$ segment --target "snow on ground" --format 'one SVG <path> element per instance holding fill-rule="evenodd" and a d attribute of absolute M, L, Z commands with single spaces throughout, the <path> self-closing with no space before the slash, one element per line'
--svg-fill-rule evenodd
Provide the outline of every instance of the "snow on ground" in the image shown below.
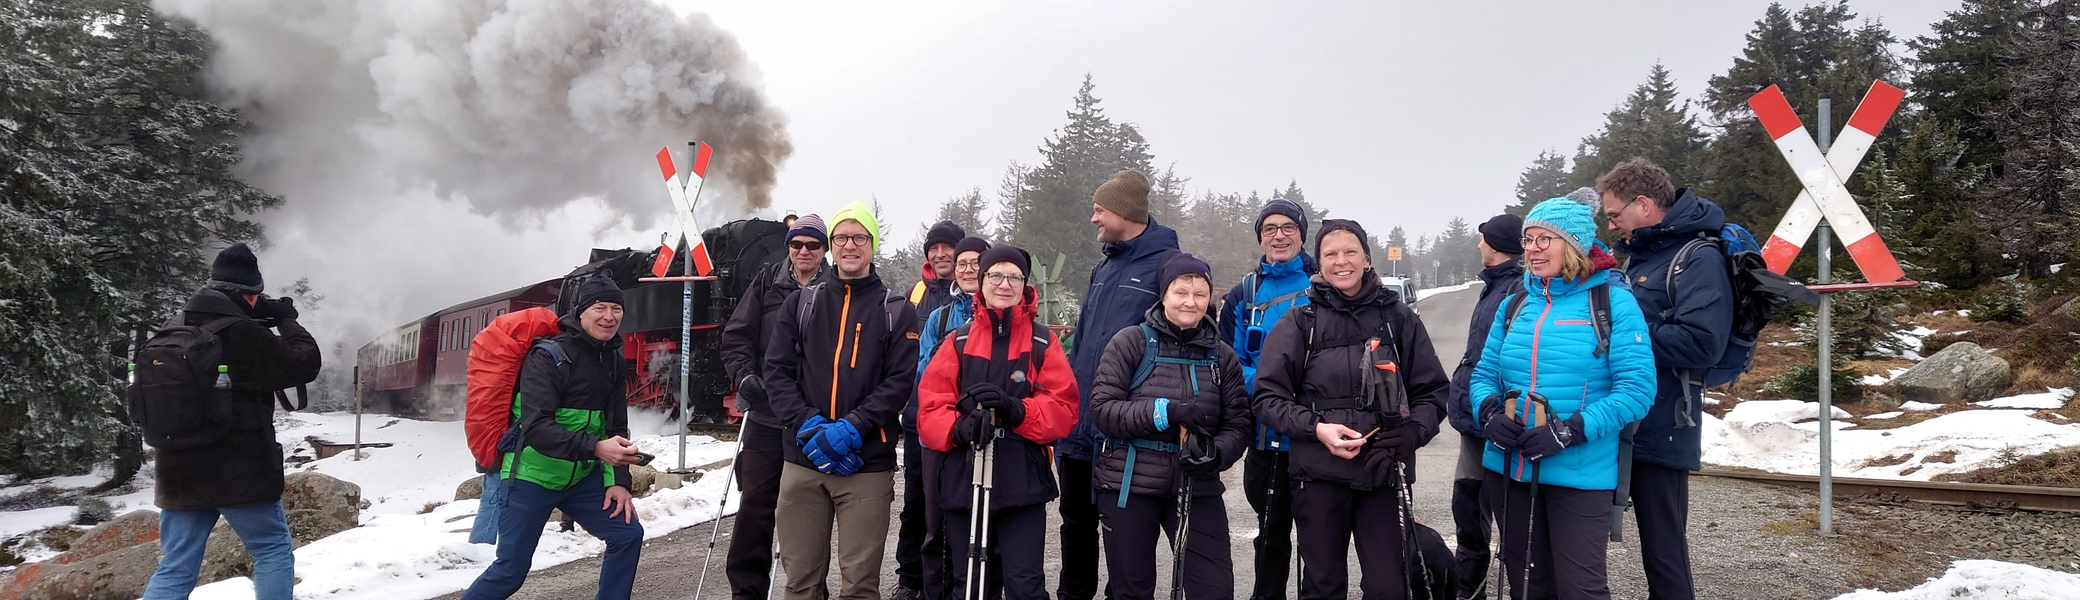
<path fill-rule="evenodd" d="M 1967 471 L 1999 464 L 2002 459 L 2039 454 L 2063 447 L 2080 446 L 2080 424 L 2056 424 L 2033 418 L 2027 412 L 1999 410 L 1964 410 L 1891 430 L 1858 430 L 1844 423 L 1832 433 L 1832 471 L 1837 476 L 1926 480 L 1936 475 Z M 1817 404 L 1794 400 L 1743 402 L 1722 419 L 1705 415 L 1703 459 L 1706 463 L 1782 473 L 1814 475 L 1819 470 Z"/>
<path fill-rule="evenodd" d="M 2070 388 L 2052 388 L 2043 393 L 2019 395 L 1973 403 L 1977 406 L 1988 408 L 2056 410 L 2062 407 L 2074 396 L 2074 390 Z"/>
<path fill-rule="evenodd" d="M 1909 369 L 1903 368 L 1897 368 L 1893 369 L 1889 369 L 1887 373 L 1883 375 L 1864 375 L 1859 384 L 1869 387 L 1881 386 L 1887 384 L 1891 380 L 1906 372 Z"/>
<path fill-rule="evenodd" d="M 1901 358 L 1912 360 L 1919 360 L 1923 358 L 1919 353 L 1922 347 L 1923 340 L 1930 335 L 1937 333 L 1937 330 L 1921 326 L 1917 326 L 1910 330 L 1896 331 L 1891 333 L 1892 337 L 1900 343 L 1902 349 L 1891 355 Z"/>
<path fill-rule="evenodd" d="M 1423 289 L 1416 292 L 1417 301 L 1419 302 L 1432 296 L 1440 294 L 1467 290 L 1482 284 L 1478 278 L 1458 285 L 1436 288 Z"/>
<path fill-rule="evenodd" d="M 1938 409 L 1944 406 L 1940 404 L 1928 403 L 1913 401 L 1902 402 L 1900 408 L 1905 411 L 1914 412 L 1929 411 Z"/>
<path fill-rule="evenodd" d="M 1890 412 L 1879 413 L 1863 417 L 1868 420 L 1880 420 L 1897 418 L 1904 415 L 1904 412 L 1898 411 L 1892 411 Z"/>
<path fill-rule="evenodd" d="M 72 522 L 76 513 L 76 506 L 60 506 L 22 511 L 0 512 L 0 539 L 5 539 Z"/>
<path fill-rule="evenodd" d="M 1978 600 L 2045 600 L 2080 598 L 2080 575 L 2053 571 L 2027 565 L 1988 560 L 1962 560 L 1953 562 L 1950 569 L 1941 577 L 1932 579 L 1915 588 L 1891 593 L 1866 589 L 1839 596 L 1835 600 L 1949 600 L 1963 598 Z"/>

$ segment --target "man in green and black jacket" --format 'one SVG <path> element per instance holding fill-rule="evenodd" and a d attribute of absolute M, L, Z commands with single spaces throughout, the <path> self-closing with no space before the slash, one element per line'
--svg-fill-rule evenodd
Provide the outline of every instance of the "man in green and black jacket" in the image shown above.
<path fill-rule="evenodd" d="M 629 468 L 640 456 L 627 437 L 626 371 L 618 329 L 622 315 L 623 292 L 608 278 L 595 276 L 580 285 L 578 300 L 560 322 L 561 334 L 532 348 L 523 364 L 514 399 L 517 451 L 507 451 L 501 469 L 501 482 L 507 486 L 499 519 L 499 543 L 495 561 L 470 587 L 463 600 L 504 600 L 518 590 L 531 566 L 531 560 L 552 509 L 559 509 L 606 543 L 597 595 L 599 599 L 629 599 L 645 532 L 633 510 Z"/>

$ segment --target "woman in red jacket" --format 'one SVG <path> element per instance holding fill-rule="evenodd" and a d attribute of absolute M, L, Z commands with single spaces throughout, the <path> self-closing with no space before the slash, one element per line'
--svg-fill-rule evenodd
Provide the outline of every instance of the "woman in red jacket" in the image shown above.
<path fill-rule="evenodd" d="M 936 476 L 948 541 L 948 557 L 959 564 L 950 570 L 948 590 L 967 590 L 974 467 L 988 445 L 995 444 L 989 518 L 987 597 L 1041 600 L 1048 598 L 1044 575 L 1047 503 L 1059 495 L 1047 446 L 1070 432 L 1076 421 L 1079 396 L 1075 378 L 1053 334 L 1036 322 L 1036 292 L 1026 284 L 1030 255 L 1014 246 L 995 246 L 980 258 L 983 275 L 974 318 L 937 348 L 919 382 L 919 432 L 926 448 L 948 453 Z M 956 592 L 955 600 L 968 600 L 966 593 Z"/>

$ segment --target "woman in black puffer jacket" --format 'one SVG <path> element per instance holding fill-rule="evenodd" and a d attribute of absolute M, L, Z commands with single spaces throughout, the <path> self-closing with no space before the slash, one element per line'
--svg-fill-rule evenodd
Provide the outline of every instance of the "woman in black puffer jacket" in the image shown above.
<path fill-rule="evenodd" d="M 1177 504 L 1183 477 L 1190 480 L 1190 517 L 1183 567 L 1187 594 L 1194 600 L 1231 600 L 1234 590 L 1227 520 L 1219 474 L 1243 457 L 1253 431 L 1247 395 L 1237 354 L 1221 340 L 1215 323 L 1207 317 L 1211 300 L 1210 269 L 1205 262 L 1187 253 L 1170 258 L 1160 270 L 1161 303 L 1147 310 L 1144 323 L 1121 330 L 1107 343 L 1092 388 L 1091 420 L 1105 440 L 1098 450 L 1093 468 L 1101 519 L 1107 530 L 1104 541 L 1111 595 L 1118 600 L 1146 600 L 1154 597 L 1158 529 L 1177 537 Z M 1156 351 L 1151 361 L 1147 350 L 1153 338 Z"/>
<path fill-rule="evenodd" d="M 1409 534 L 1401 524 L 1410 517 L 1400 502 L 1406 473 L 1412 473 L 1415 451 L 1438 431 L 1449 381 L 1420 320 L 1398 294 L 1382 287 L 1370 264 L 1365 231 L 1353 220 L 1325 219 L 1316 244 L 1321 269 L 1310 292 L 1310 303 L 1300 314 L 1281 319 L 1268 336 L 1260 359 L 1253 402 L 1256 417 L 1294 441 L 1289 465 L 1294 482 L 1293 511 L 1304 570 L 1300 575 L 1300 600 L 1346 598 L 1346 548 L 1355 537 L 1364 599 L 1406 599 L 1410 584 L 1403 559 Z"/>

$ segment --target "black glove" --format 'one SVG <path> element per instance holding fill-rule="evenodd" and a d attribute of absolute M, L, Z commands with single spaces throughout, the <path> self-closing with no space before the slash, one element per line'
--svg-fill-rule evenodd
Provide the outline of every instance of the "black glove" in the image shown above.
<path fill-rule="evenodd" d="M 1423 445 L 1427 431 L 1421 423 L 1412 419 L 1400 419 L 1398 424 L 1391 424 L 1372 437 L 1367 444 L 1374 449 L 1388 455 L 1387 460 L 1404 461 L 1413 457 L 1416 451 Z"/>
<path fill-rule="evenodd" d="M 1218 447 L 1214 446 L 1211 436 L 1200 434 L 1193 430 L 1187 437 L 1179 455 L 1180 468 L 1187 476 L 1196 479 L 1217 477 L 1221 470 L 1221 456 Z"/>
<path fill-rule="evenodd" d="M 951 432 L 951 437 L 956 447 L 971 447 L 980 448 L 978 442 L 985 444 L 991 438 L 990 425 L 984 411 L 976 410 L 964 414 L 958 418 Z"/>
<path fill-rule="evenodd" d="M 1506 416 L 1497 415 L 1492 418 L 1487 419 L 1482 434 L 1501 451 L 1507 453 L 1515 451 L 1520 445 L 1525 429 L 1523 425 L 1515 420 Z"/>
<path fill-rule="evenodd" d="M 1546 424 L 1523 431 L 1518 445 L 1525 459 L 1534 461 L 1557 454 L 1564 449 L 1579 445 L 1585 441 L 1582 416 L 1578 413 L 1563 420 L 1551 421 Z"/>
<path fill-rule="evenodd" d="M 1505 394 L 1499 393 L 1491 395 L 1484 400 L 1478 415 L 1477 425 L 1485 428 L 1487 423 L 1497 416 L 1504 414 L 1506 403 L 1520 397 L 1521 392 L 1513 390 Z"/>
<path fill-rule="evenodd" d="M 765 398 L 766 396 L 762 378 L 755 374 L 747 374 L 738 381 L 737 386 L 737 391 L 739 396 L 749 395 L 758 398 Z"/>
<path fill-rule="evenodd" d="M 1216 426 L 1220 424 L 1220 405 L 1214 401 L 1192 401 L 1180 402 L 1173 399 L 1168 406 L 1168 419 L 1171 426 L 1189 426 L 1195 428 Z"/>
<path fill-rule="evenodd" d="M 295 320 L 300 316 L 294 305 L 294 299 L 289 297 L 275 298 L 262 297 L 257 299 L 251 312 L 253 319 L 268 327 L 273 327 L 283 320 Z"/>
<path fill-rule="evenodd" d="M 957 403 L 956 408 L 963 413 L 973 412 L 982 405 L 983 401 L 1003 398 L 1004 395 L 1001 390 L 990 384 L 982 383 L 970 386 L 963 394 Z"/>
<path fill-rule="evenodd" d="M 1024 404 L 1022 399 L 1006 397 L 998 393 L 995 397 L 978 400 L 978 407 L 995 412 L 996 418 L 997 427 L 1008 428 L 1015 428 L 1023 422 L 1026 413 Z"/>

